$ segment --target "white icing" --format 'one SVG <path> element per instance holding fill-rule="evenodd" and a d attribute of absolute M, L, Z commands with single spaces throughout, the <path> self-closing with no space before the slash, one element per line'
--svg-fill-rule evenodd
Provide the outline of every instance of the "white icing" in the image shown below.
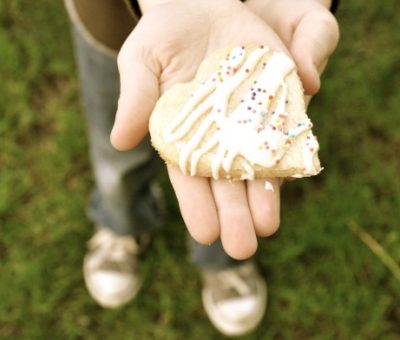
<path fill-rule="evenodd" d="M 179 157 L 179 166 L 185 174 L 190 161 L 190 174 L 195 176 L 199 159 L 209 151 L 216 147 L 216 153 L 212 161 L 211 170 L 213 178 L 218 178 L 221 167 L 228 173 L 236 156 L 241 155 L 247 161 L 242 163 L 243 171 L 242 179 L 254 179 L 253 165 L 257 164 L 267 168 L 272 168 L 278 164 L 296 137 L 310 130 L 313 124 L 307 119 L 290 130 L 285 127 L 286 121 L 287 85 L 284 78 L 296 68 L 293 61 L 282 52 L 274 52 L 270 58 L 262 66 L 262 70 L 252 87 L 244 96 L 239 105 L 228 115 L 228 106 L 229 100 L 234 91 L 255 71 L 264 55 L 269 52 L 268 47 L 261 47 L 253 51 L 246 57 L 244 48 L 236 47 L 229 54 L 225 60 L 220 63 L 219 70 L 206 80 L 192 96 L 169 126 L 164 129 L 164 138 L 167 143 L 179 140 L 186 136 L 197 122 L 198 128 L 182 148 Z M 309 146 L 314 152 L 304 150 L 305 165 L 307 172 L 313 173 L 317 172 L 313 163 L 313 156 L 318 149 L 318 143 L 310 131 Z M 217 128 L 216 132 L 207 140 L 203 141 L 205 135 L 214 124 Z M 275 111 L 270 112 L 271 102 L 276 101 Z M 279 97 L 275 99 L 276 93 L 280 93 Z"/>
<path fill-rule="evenodd" d="M 303 153 L 304 163 L 306 170 L 307 173 L 311 173 L 315 172 L 314 160 L 317 153 L 319 149 L 319 145 L 317 140 L 315 136 L 310 131 L 307 135 L 307 140 L 304 150 L 303 148 Z"/>
<path fill-rule="evenodd" d="M 246 162 L 242 162 L 242 166 L 245 171 L 245 173 L 241 175 L 241 180 L 254 180 L 255 176 L 254 170 L 250 164 Z"/>
<path fill-rule="evenodd" d="M 291 175 L 291 177 L 295 178 L 299 178 L 304 177 L 304 173 L 308 174 L 309 175 L 313 175 L 317 173 L 322 170 L 324 168 L 320 168 L 319 170 L 317 170 L 314 164 L 315 159 L 318 151 L 319 151 L 319 144 L 316 137 L 313 135 L 311 131 L 309 131 L 306 136 L 306 141 L 303 150 L 303 154 L 304 166 L 303 173 L 299 173 Z"/>
<path fill-rule="evenodd" d="M 265 181 L 265 183 L 264 187 L 266 191 L 269 191 L 274 192 L 274 190 L 273 186 L 269 181 Z"/>

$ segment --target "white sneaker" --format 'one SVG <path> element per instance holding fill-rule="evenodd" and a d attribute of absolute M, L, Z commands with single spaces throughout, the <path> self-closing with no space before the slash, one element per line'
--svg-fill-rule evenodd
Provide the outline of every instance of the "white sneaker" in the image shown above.
<path fill-rule="evenodd" d="M 249 332 L 257 326 L 262 319 L 266 309 L 267 295 L 267 289 L 265 280 L 259 274 L 253 263 L 248 263 L 226 270 L 213 271 L 209 270 L 203 272 L 204 284 L 202 295 L 203 304 L 210 320 L 219 331 L 225 335 L 230 336 L 239 336 Z"/>
<path fill-rule="evenodd" d="M 84 259 L 83 268 L 85 282 L 88 290 L 93 299 L 103 307 L 108 308 L 116 308 L 125 304 L 134 298 L 141 286 L 141 281 L 138 269 L 138 257 L 140 249 L 138 242 L 133 236 L 121 236 L 117 235 L 105 228 L 100 228 L 89 241 L 88 246 L 89 250 Z"/>

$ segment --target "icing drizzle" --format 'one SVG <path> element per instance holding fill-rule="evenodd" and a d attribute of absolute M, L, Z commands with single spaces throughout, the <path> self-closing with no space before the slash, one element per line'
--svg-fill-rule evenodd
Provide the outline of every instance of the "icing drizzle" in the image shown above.
<path fill-rule="evenodd" d="M 218 179 L 221 166 L 228 173 L 236 156 L 240 154 L 246 161 L 242 163 L 243 171 L 242 179 L 254 179 L 254 173 L 252 166 L 257 164 L 267 168 L 276 167 L 296 137 L 307 132 L 307 141 L 303 156 L 306 173 L 313 174 L 318 172 L 313 163 L 313 158 L 318 149 L 318 143 L 311 132 L 312 124 L 308 118 L 291 129 L 285 127 L 288 115 L 286 110 L 288 86 L 285 82 L 285 77 L 296 68 L 293 61 L 282 52 L 273 52 L 269 59 L 262 64 L 262 70 L 252 87 L 244 96 L 240 102 L 228 116 L 228 108 L 229 99 L 235 90 L 255 71 L 263 57 L 270 50 L 265 46 L 260 46 L 247 56 L 244 47 L 237 47 L 231 50 L 226 59 L 221 62 L 218 70 L 195 91 L 191 97 L 173 121 L 164 130 L 164 141 L 170 142 L 182 139 L 200 119 L 202 119 L 194 133 L 183 147 L 179 156 L 179 166 L 183 172 L 187 173 L 188 161 L 190 165 L 190 174 L 195 176 L 198 163 L 201 157 L 216 146 L 216 154 L 212 161 L 211 171 L 214 178 Z M 214 123 L 217 129 L 209 139 L 203 142 L 204 137 Z M 270 112 L 272 101 L 276 102 L 274 111 Z"/>

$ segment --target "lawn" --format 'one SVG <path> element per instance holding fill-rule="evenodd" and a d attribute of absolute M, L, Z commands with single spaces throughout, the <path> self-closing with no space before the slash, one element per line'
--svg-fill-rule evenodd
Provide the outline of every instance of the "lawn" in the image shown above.
<path fill-rule="evenodd" d="M 210 326 L 201 306 L 199 273 L 186 259 L 185 232 L 173 194 L 164 173 L 159 174 L 168 199 L 168 216 L 165 227 L 155 239 L 143 260 L 145 286 L 136 300 L 122 309 L 113 311 L 101 309 L 89 297 L 84 286 L 81 269 L 86 241 L 91 237 L 92 227 L 85 214 L 86 203 L 93 181 L 87 154 L 87 146 L 67 17 L 61 1 L 43 0 L 0 1 L 0 339 L 219 339 L 220 335 Z M 260 242 L 257 260 L 269 284 L 269 302 L 267 314 L 261 326 L 246 339 L 400 339 L 400 182 L 398 178 L 400 171 L 400 2 L 396 0 L 344 1 L 338 15 L 342 33 L 341 42 L 323 78 L 321 92 L 313 101 L 309 111 L 321 144 L 320 156 L 325 169 L 319 177 L 286 183 L 283 189 L 281 230 L 274 236 Z"/>

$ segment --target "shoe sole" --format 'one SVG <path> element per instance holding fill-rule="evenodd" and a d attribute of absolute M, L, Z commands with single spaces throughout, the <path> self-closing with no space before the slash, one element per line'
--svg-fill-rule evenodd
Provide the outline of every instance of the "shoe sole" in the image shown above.
<path fill-rule="evenodd" d="M 209 319 L 216 329 L 226 336 L 239 336 L 244 335 L 252 331 L 258 326 L 265 314 L 267 305 L 267 285 L 265 281 L 263 281 L 258 288 L 261 292 L 261 299 L 263 302 L 259 308 L 259 313 L 252 318 L 247 320 L 245 324 L 239 324 L 239 325 L 223 320 L 215 309 L 207 307 L 213 305 L 211 299 L 205 290 L 203 289 L 202 293 L 202 297 L 203 305 L 205 309 Z"/>
<path fill-rule="evenodd" d="M 96 287 L 89 278 L 90 276 L 89 272 L 87 268 L 88 267 L 86 263 L 87 261 L 85 257 L 83 267 L 83 271 L 85 284 L 90 296 L 98 303 L 101 307 L 109 309 L 115 309 L 121 307 L 129 302 L 135 298 L 139 291 L 142 286 L 142 280 L 138 280 L 137 284 L 128 292 L 124 292 L 106 297 L 105 295 L 100 293 Z"/>

